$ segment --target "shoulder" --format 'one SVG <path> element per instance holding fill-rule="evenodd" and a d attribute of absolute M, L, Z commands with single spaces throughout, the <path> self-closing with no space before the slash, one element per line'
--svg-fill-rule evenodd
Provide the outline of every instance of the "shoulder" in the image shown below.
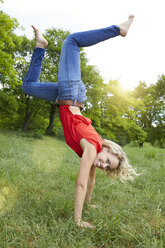
<path fill-rule="evenodd" d="M 80 143 L 81 149 L 82 147 L 83 153 L 82 158 L 86 159 L 87 160 L 92 163 L 93 163 L 96 157 L 97 153 L 95 146 L 89 142 L 84 138 L 82 139 L 81 139 Z"/>
<path fill-rule="evenodd" d="M 88 148 L 89 149 L 91 149 L 96 150 L 95 146 L 89 142 L 89 141 L 84 138 L 83 137 L 80 141 L 80 145 L 83 150 L 83 151 Z"/>

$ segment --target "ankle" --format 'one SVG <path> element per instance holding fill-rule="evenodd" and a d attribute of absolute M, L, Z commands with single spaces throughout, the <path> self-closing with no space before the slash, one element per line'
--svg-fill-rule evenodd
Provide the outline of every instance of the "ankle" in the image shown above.
<path fill-rule="evenodd" d="M 45 49 L 46 48 L 48 44 L 43 45 L 45 44 L 40 44 L 37 42 L 36 41 L 35 47 L 41 48 Z"/>

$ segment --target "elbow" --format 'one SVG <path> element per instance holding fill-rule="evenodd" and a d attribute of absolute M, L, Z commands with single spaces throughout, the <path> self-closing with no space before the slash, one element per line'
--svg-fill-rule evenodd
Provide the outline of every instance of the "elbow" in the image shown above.
<path fill-rule="evenodd" d="M 85 191 L 86 189 L 86 184 L 84 182 L 77 180 L 76 185 L 76 189 L 78 190 Z"/>

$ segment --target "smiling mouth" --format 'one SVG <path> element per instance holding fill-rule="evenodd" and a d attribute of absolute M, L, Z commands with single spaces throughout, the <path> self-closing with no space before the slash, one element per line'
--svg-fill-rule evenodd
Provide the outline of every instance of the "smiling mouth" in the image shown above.
<path fill-rule="evenodd" d="M 97 161 L 96 165 L 98 168 L 105 169 L 110 166 L 107 165 L 107 163 L 102 163 L 101 161 Z"/>

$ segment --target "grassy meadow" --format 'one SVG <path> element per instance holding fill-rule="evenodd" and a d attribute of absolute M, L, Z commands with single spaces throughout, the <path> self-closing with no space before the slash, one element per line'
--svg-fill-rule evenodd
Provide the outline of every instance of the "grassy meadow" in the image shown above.
<path fill-rule="evenodd" d="M 128 146 L 124 147 L 130 161 L 141 175 L 132 182 L 121 183 L 120 181 L 113 183 L 98 169 L 96 177 L 96 183 L 92 197 L 92 203 L 99 206 L 95 209 L 84 206 L 83 216 L 83 220 L 92 223 L 96 227 L 94 230 L 81 228 L 76 226 L 73 220 L 74 200 L 73 202 L 76 181 L 79 165 L 79 158 L 65 143 L 63 139 L 45 137 L 42 139 L 35 139 L 31 137 L 24 137 L 18 132 L 0 131 L 0 248 L 56 248 L 61 247 L 96 248 L 100 247 L 113 248 L 165 248 L 165 242 L 165 149 L 161 149 L 148 146 L 142 148 L 132 147 Z"/>

